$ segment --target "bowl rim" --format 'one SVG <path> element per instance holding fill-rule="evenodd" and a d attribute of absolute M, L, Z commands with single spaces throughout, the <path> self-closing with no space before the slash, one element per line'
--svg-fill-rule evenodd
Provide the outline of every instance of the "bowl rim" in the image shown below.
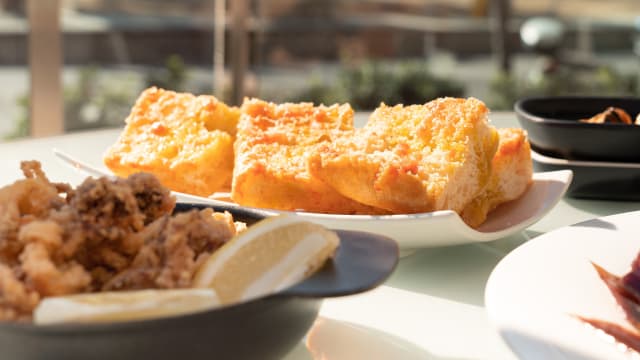
<path fill-rule="evenodd" d="M 524 109 L 524 105 L 530 102 L 539 101 L 591 101 L 595 100 L 608 101 L 637 101 L 640 105 L 640 97 L 636 96 L 593 96 L 589 95 L 585 96 L 577 95 L 563 95 L 561 96 L 536 96 L 521 98 L 514 103 L 514 111 L 519 119 L 523 119 L 527 121 L 540 124 L 544 123 L 554 125 L 558 125 L 596 129 L 597 128 L 625 128 L 632 129 L 636 127 L 640 129 L 640 125 L 615 123 L 583 123 L 576 120 L 551 117 L 542 117 Z"/>
<path fill-rule="evenodd" d="M 548 165 L 571 167 L 598 168 L 607 168 L 640 170 L 640 163 L 626 162 L 599 161 L 587 160 L 573 160 L 562 158 L 554 157 L 546 154 L 542 154 L 532 149 L 531 151 L 532 161 Z"/>
<path fill-rule="evenodd" d="M 123 321 L 78 323 L 78 322 L 43 324 L 38 325 L 32 322 L 11 322 L 9 321 L 0 323 L 0 331 L 15 331 L 46 336 L 61 336 L 80 333 L 100 334 L 110 332 L 134 332 L 152 327 L 170 327 L 174 321 L 189 321 L 193 318 L 198 318 L 206 315 L 225 310 L 238 311 L 243 307 L 256 306 L 260 303 L 267 303 L 278 299 L 287 300 L 291 300 L 294 298 L 282 296 L 278 293 L 275 293 L 243 302 L 200 309 L 183 313 L 148 318 Z M 322 301 L 322 298 L 311 299 L 313 300 Z M 272 303 L 267 305 L 274 306 Z"/>
<path fill-rule="evenodd" d="M 267 294 L 245 301 L 224 305 L 208 307 L 182 313 L 148 318 L 108 322 L 92 322 L 82 323 L 76 322 L 44 324 L 39 325 L 32 322 L 20 322 L 4 321 L 0 322 L 0 331 L 13 331 L 50 336 L 66 335 L 83 332 L 94 334 L 116 331 L 133 332 L 150 327 L 161 326 L 170 326 L 175 321 L 190 321 L 190 319 L 224 311 L 239 311 L 243 308 L 250 308 L 254 306 L 274 306 L 282 301 L 289 301 L 297 299 L 302 299 L 306 301 L 323 301 L 324 299 L 348 294 L 313 294 L 297 293 L 293 289 L 314 277 L 309 278 L 273 293 Z M 344 240 L 353 242 L 357 241 L 345 239 L 359 235 L 370 236 L 390 246 L 395 252 L 389 256 L 394 256 L 394 262 L 390 269 L 374 284 L 365 288 L 349 292 L 349 294 L 357 294 L 370 290 L 384 283 L 395 270 L 399 261 L 399 248 L 397 242 L 392 238 L 379 234 L 348 230 L 334 229 L 340 236 L 346 236 Z M 185 211 L 191 208 L 201 209 L 211 208 L 218 212 L 227 211 L 235 216 L 236 214 L 256 218 L 256 222 L 274 215 L 252 209 L 245 209 L 229 206 L 178 202 L 174 210 Z"/>

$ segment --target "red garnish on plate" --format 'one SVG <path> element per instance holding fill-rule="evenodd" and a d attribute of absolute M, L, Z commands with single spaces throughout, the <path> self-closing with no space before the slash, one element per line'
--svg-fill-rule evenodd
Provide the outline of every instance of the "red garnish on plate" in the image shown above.
<path fill-rule="evenodd" d="M 600 320 L 586 318 L 578 316 L 580 320 L 590 325 L 596 329 L 602 331 L 608 335 L 613 337 L 616 341 L 625 345 L 630 349 L 640 352 L 640 334 L 630 330 L 618 324 Z"/>
<path fill-rule="evenodd" d="M 595 319 L 591 319 L 578 316 L 580 320 L 610 335 L 617 341 L 640 353 L 640 253 L 633 262 L 631 271 L 623 276 L 620 277 L 609 272 L 597 264 L 592 263 L 599 276 L 608 287 L 617 302 L 623 310 L 629 323 L 635 328 L 635 331 L 613 323 Z"/>

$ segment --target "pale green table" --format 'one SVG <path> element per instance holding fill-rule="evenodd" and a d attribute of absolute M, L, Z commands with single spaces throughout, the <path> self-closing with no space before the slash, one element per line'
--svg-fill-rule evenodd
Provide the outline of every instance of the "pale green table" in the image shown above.
<path fill-rule="evenodd" d="M 589 201 L 564 198 L 547 216 L 520 234 L 488 243 L 429 249 L 422 250 L 402 259 L 396 271 L 384 286 L 365 294 L 325 301 L 319 318 L 306 340 L 318 359 L 339 359 L 514 359 L 515 357 L 491 326 L 484 309 L 484 287 L 490 272 L 505 255 L 522 243 L 541 234 L 566 225 L 592 218 L 640 209 L 640 202 Z M 120 128 L 78 133 L 55 137 L 0 143 L 0 185 L 5 185 L 21 177 L 18 161 L 26 159 L 39 159 L 51 180 L 77 184 L 85 177 L 64 165 L 53 156 L 51 149 L 55 147 L 91 164 L 102 166 L 100 159 L 105 149 L 116 140 Z M 492 122 L 499 127 L 518 126 L 514 113 L 497 113 L 491 115 Z M 287 356 L 288 360 L 313 358 L 306 345 L 302 343 Z M 367 114 L 358 114 L 357 119 L 361 122 Z"/>

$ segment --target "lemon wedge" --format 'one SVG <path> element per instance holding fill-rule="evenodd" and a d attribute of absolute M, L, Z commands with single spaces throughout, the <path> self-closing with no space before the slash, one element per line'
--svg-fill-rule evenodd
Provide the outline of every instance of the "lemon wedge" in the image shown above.
<path fill-rule="evenodd" d="M 213 288 L 218 295 L 221 303 L 226 304 L 244 301 L 268 294 L 293 285 L 316 271 L 334 254 L 339 244 L 339 238 L 336 233 L 327 229 L 320 225 L 304 221 L 295 216 L 283 215 L 261 220 L 233 238 L 211 255 L 195 273 L 194 287 Z"/>
<path fill-rule="evenodd" d="M 91 293 L 45 298 L 34 311 L 34 323 L 39 324 L 46 324 L 76 322 L 110 322 L 145 319 L 182 314 L 215 307 L 219 302 L 214 290 L 210 289 L 175 289 L 173 290 L 145 290 L 110 292 Z"/>

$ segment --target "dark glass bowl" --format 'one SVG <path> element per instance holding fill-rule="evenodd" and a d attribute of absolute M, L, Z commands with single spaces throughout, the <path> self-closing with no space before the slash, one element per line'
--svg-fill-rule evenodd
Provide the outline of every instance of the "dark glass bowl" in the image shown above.
<path fill-rule="evenodd" d="M 394 240 L 370 233 L 336 230 L 341 240 L 335 258 L 311 277 L 289 288 L 274 294 L 239 304 L 182 315 L 155 319 L 108 323 L 39 325 L 10 323 L 0 323 L 0 346 L 2 358 L 18 360 L 35 359 L 66 360 L 83 359 L 112 359 L 127 360 L 152 359 L 156 360 L 221 359 L 280 359 L 302 339 L 316 318 L 323 298 L 347 295 L 363 292 L 379 285 L 391 274 L 398 261 L 398 247 Z M 216 211 L 230 211 L 236 220 L 251 224 L 265 217 L 264 213 L 231 207 L 213 206 Z M 203 205 L 178 204 L 176 211 L 183 211 Z"/>
<path fill-rule="evenodd" d="M 532 160 L 536 171 L 554 171 L 564 169 L 569 169 L 573 171 L 573 179 L 567 191 L 567 196 L 575 198 L 620 201 L 640 201 L 640 163 L 630 163 L 595 161 L 568 160 L 560 158 L 555 158 L 537 153 L 532 150 Z"/>
<path fill-rule="evenodd" d="M 634 119 L 640 112 L 640 98 L 624 97 L 599 97 L 565 96 L 563 97 L 546 97 L 526 98 L 519 101 L 515 104 L 515 110 L 520 125 L 527 131 L 532 148 L 541 154 L 569 160 L 604 161 L 621 162 L 640 162 L 640 126 L 614 123 L 596 124 L 579 122 L 578 120 L 592 117 L 604 111 L 609 107 L 617 107 L 623 109 Z"/>

